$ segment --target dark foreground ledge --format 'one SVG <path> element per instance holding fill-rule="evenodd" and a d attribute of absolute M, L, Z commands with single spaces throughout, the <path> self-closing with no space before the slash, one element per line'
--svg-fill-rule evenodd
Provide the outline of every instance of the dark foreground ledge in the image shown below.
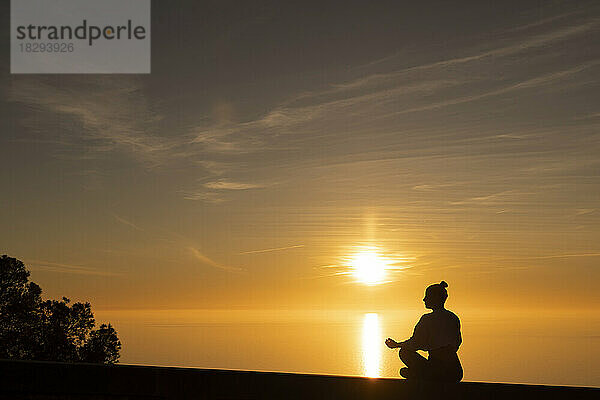
<path fill-rule="evenodd" d="M 456 399 L 600 399 L 600 388 L 588 388 L 532 385 L 463 382 L 456 385 L 441 386 L 437 385 L 413 384 L 400 379 L 372 379 L 368 378 L 261 372 L 122 365 L 111 366 L 88 364 L 0 360 L 0 400 L 47 400 L 70 400 L 183 399 L 388 399 L 435 400 Z"/>

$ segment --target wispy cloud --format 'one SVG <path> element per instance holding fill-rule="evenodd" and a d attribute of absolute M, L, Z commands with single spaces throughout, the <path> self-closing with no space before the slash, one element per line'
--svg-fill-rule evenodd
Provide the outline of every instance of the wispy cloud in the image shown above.
<path fill-rule="evenodd" d="M 378 129 L 391 129 L 392 118 L 428 111 L 435 111 L 445 107 L 483 100 L 517 91 L 529 90 L 563 81 L 598 66 L 599 60 L 588 61 L 556 71 L 539 74 L 523 79 L 521 74 L 515 74 L 519 79 L 508 79 L 509 75 L 500 80 L 494 75 L 495 66 L 504 64 L 509 68 L 515 67 L 513 56 L 519 53 L 540 49 L 587 34 L 598 27 L 598 20 L 592 19 L 580 24 L 553 29 L 533 36 L 521 35 L 512 39 L 513 43 L 470 55 L 397 70 L 386 73 L 376 73 L 355 79 L 333 84 L 325 89 L 305 92 L 291 97 L 256 119 L 237 124 L 230 124 L 225 127 L 219 125 L 202 129 L 195 141 L 211 143 L 218 138 L 227 149 L 234 142 L 246 142 L 246 151 L 277 149 L 276 139 L 284 135 L 301 147 L 308 145 L 307 133 L 312 133 L 312 138 L 330 137 L 355 134 L 359 129 L 359 117 L 377 124 Z M 545 56 L 536 54 L 528 58 L 530 63 Z M 475 67 L 479 71 L 476 75 L 470 71 Z M 486 78 L 486 70 L 491 70 Z"/>
<path fill-rule="evenodd" d="M 304 247 L 304 245 L 292 245 L 294 246 L 289 246 L 283 247 L 264 249 L 257 250 L 245 251 L 238 254 L 251 254 L 262 253 L 280 251 L 284 250 L 300 248 Z"/>
<path fill-rule="evenodd" d="M 574 11 L 564 13 L 549 17 L 530 23 L 523 25 L 518 26 L 514 28 L 509 29 L 508 32 L 517 32 L 539 27 L 557 21 L 565 19 L 571 17 L 580 15 L 585 14 L 585 10 L 580 10 Z"/>
<path fill-rule="evenodd" d="M 200 201 L 204 201 L 210 203 L 217 204 L 222 203 L 226 200 L 220 193 L 213 192 L 201 190 L 199 191 L 181 191 L 182 195 L 185 200 Z"/>
<path fill-rule="evenodd" d="M 217 180 L 219 181 L 207 182 L 203 186 L 209 189 L 222 190 L 244 190 L 265 187 L 262 185 L 248 183 L 234 182 L 223 180 Z"/>
<path fill-rule="evenodd" d="M 241 272 L 245 271 L 243 268 L 228 266 L 218 263 L 214 261 L 202 253 L 197 249 L 193 247 L 189 247 L 188 249 L 195 258 L 203 264 L 219 269 L 230 272 Z"/>
<path fill-rule="evenodd" d="M 397 79 L 401 75 L 411 72 L 449 67 L 495 57 L 505 57 L 520 53 L 569 39 L 575 36 L 584 34 L 596 28 L 600 21 L 597 19 L 592 19 L 587 22 L 551 30 L 547 32 L 531 36 L 523 36 L 512 38 L 513 43 L 502 46 L 497 46 L 489 50 L 485 50 L 466 56 L 453 58 L 415 66 L 388 73 L 380 73 L 361 78 L 351 82 L 335 85 L 335 90 L 368 86 L 378 83 L 387 82 Z M 518 31 L 525 30 L 535 25 L 543 25 L 554 20 L 567 17 L 577 13 L 568 13 L 558 17 L 552 18 L 532 24 L 527 24 L 516 28 L 510 31 Z M 369 67 L 402 57 L 404 54 L 398 53 L 380 59 L 361 66 L 361 68 Z"/>
<path fill-rule="evenodd" d="M 493 90 L 486 92 L 472 95 L 459 97 L 449 100 L 439 102 L 435 102 L 422 106 L 400 110 L 394 113 L 398 115 L 412 113 L 435 110 L 444 107 L 467 103 L 485 99 L 494 96 L 504 95 L 514 91 L 539 87 L 564 79 L 588 69 L 598 66 L 600 64 L 600 60 L 596 60 L 568 69 L 539 76 L 509 85 L 502 88 Z"/>
<path fill-rule="evenodd" d="M 476 204 L 498 204 L 509 203 L 513 201 L 517 198 L 527 195 L 536 194 L 532 193 L 521 192 L 513 190 L 508 190 L 500 192 L 487 195 L 473 197 L 458 201 L 451 201 L 450 204 L 455 205 L 463 205 L 467 204 L 471 205 Z"/>
<path fill-rule="evenodd" d="M 581 253 L 579 254 L 563 254 L 553 255 L 541 256 L 527 257 L 530 259 L 544 259 L 563 258 L 584 257 L 600 257 L 600 253 Z"/>
<path fill-rule="evenodd" d="M 575 215 L 577 216 L 584 215 L 589 215 L 594 213 L 598 210 L 597 209 L 591 208 L 587 209 L 578 209 L 575 211 Z"/>
<path fill-rule="evenodd" d="M 69 136 L 63 135 L 63 140 L 68 140 L 71 146 L 80 151 L 92 152 L 122 151 L 149 165 L 158 165 L 165 162 L 165 154 L 174 155 L 181 143 L 156 135 L 154 127 L 162 118 L 160 114 L 153 112 L 141 89 L 141 83 L 134 78 L 100 77 L 90 80 L 73 80 L 69 86 L 57 86 L 53 80 L 41 77 L 17 80 L 9 94 L 9 100 L 40 108 L 48 113 L 70 117 L 84 128 L 77 135 Z M 40 121 L 40 126 L 30 126 L 34 129 L 44 129 L 53 121 Z M 30 125 L 35 121 L 28 121 Z"/>
<path fill-rule="evenodd" d="M 266 185 L 251 183 L 236 182 L 225 179 L 220 179 L 220 180 L 203 183 L 200 188 L 193 190 L 182 191 L 185 200 L 203 201 L 216 204 L 225 202 L 227 199 L 223 192 L 242 191 L 253 189 L 257 189 L 266 187 Z"/>
<path fill-rule="evenodd" d="M 525 145 L 550 136 L 543 132 L 534 137 L 527 129 L 517 133 L 511 126 L 505 132 L 485 133 L 479 121 L 494 117 L 497 106 L 505 107 L 506 102 L 480 110 L 484 103 L 505 95 L 529 94 L 541 88 L 555 87 L 594 73 L 600 63 L 591 52 L 587 57 L 568 57 L 573 48 L 565 44 L 584 39 L 597 31 L 600 20 L 578 12 L 553 17 L 506 32 L 497 39 L 459 50 L 456 57 L 408 66 L 400 53 L 363 66 L 351 77 L 299 93 L 291 93 L 283 100 L 266 105 L 263 113 L 237 122 L 229 111 L 224 118 L 211 119 L 199 112 L 199 117 L 171 132 L 161 124 L 170 109 L 161 107 L 145 90 L 144 81 L 134 78 L 111 77 L 88 81 L 74 79 L 70 85 L 60 86 L 54 80 L 43 78 L 15 81 L 8 98 L 52 114 L 65 116 L 81 124 L 83 132 L 60 138 L 76 147 L 78 156 L 123 152 L 149 169 L 176 166 L 193 172 L 178 190 L 183 198 L 213 203 L 222 203 L 251 189 L 268 188 L 279 182 L 304 174 L 312 168 L 324 168 L 374 161 L 391 164 L 402 158 L 420 160 L 439 156 L 454 161 L 471 158 L 530 152 L 533 147 Z M 472 126 L 462 124 L 455 115 L 472 113 Z M 415 191 L 431 191 L 431 185 L 411 184 Z M 494 142 L 501 140 L 506 142 L 496 147 Z M 382 72 L 382 63 L 389 67 Z M 469 107 L 457 108 L 468 103 Z"/>
<path fill-rule="evenodd" d="M 103 271 L 96 268 L 87 267 L 79 265 L 68 264 L 51 262 L 39 260 L 25 260 L 25 263 L 37 269 L 42 270 L 59 273 L 76 274 L 85 275 L 104 276 L 108 277 L 119 276 L 122 274 L 120 273 L 109 271 Z"/>
<path fill-rule="evenodd" d="M 112 214 L 114 218 L 118 221 L 123 224 L 131 227 L 135 229 L 140 231 L 145 232 L 146 230 L 140 227 L 132 222 L 125 219 L 115 214 Z"/>

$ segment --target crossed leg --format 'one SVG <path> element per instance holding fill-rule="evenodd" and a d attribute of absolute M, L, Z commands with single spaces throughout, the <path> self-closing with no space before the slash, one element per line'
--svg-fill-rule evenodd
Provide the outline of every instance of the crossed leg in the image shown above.
<path fill-rule="evenodd" d="M 429 361 L 424 357 L 415 351 L 404 349 L 400 349 L 399 354 L 400 360 L 408 367 L 400 369 L 400 374 L 407 379 L 426 379 L 430 376 L 430 371 Z"/>

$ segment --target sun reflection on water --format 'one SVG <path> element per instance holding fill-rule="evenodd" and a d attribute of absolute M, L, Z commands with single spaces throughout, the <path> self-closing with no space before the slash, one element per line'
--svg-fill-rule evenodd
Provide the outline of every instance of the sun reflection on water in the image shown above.
<path fill-rule="evenodd" d="M 368 313 L 364 315 L 362 333 L 362 352 L 363 374 L 368 377 L 376 378 L 381 376 L 381 348 L 382 338 L 379 317 L 377 313 Z"/>

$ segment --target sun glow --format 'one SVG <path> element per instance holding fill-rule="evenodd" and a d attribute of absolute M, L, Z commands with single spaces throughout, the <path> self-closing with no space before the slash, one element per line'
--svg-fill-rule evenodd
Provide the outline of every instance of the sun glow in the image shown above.
<path fill-rule="evenodd" d="M 368 285 L 373 285 L 383 283 L 386 275 L 386 270 L 388 266 L 388 261 L 378 253 L 375 249 L 369 248 L 356 253 L 355 255 L 351 257 L 349 264 L 353 270 L 353 274 L 359 281 Z"/>

